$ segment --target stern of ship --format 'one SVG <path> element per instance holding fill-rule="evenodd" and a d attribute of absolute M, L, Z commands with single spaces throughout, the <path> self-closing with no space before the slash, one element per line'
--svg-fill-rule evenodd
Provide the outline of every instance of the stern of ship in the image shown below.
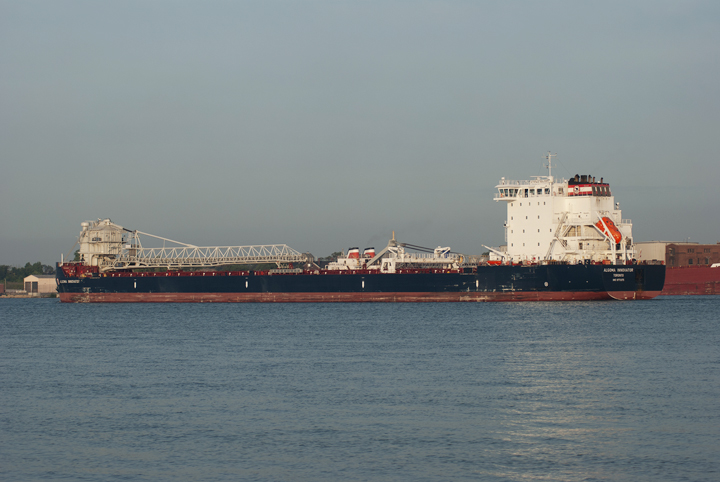
<path fill-rule="evenodd" d="M 654 298 L 660 294 L 663 288 L 665 280 L 665 265 L 641 265 L 633 264 L 631 265 L 614 265 L 606 266 L 603 270 L 603 283 L 608 295 L 612 298 L 619 300 L 644 300 Z"/>

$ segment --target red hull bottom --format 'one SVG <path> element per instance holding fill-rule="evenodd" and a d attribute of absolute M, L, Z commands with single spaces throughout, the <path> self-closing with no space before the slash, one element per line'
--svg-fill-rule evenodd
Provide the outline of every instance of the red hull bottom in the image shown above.
<path fill-rule="evenodd" d="M 233 302 L 272 303 L 307 302 L 311 303 L 328 302 L 497 302 L 520 301 L 577 301 L 650 299 L 659 295 L 660 291 L 630 292 L 600 292 L 490 292 L 476 293 L 464 292 L 460 293 L 442 292 L 405 293 L 401 292 L 383 293 L 88 293 L 60 293 L 60 301 L 65 302 L 80 302 L 99 303 L 156 302 L 160 303 L 175 302 Z"/>
<path fill-rule="evenodd" d="M 611 291 L 607 294 L 612 298 L 618 300 L 645 300 L 654 298 L 661 294 L 661 291 Z"/>

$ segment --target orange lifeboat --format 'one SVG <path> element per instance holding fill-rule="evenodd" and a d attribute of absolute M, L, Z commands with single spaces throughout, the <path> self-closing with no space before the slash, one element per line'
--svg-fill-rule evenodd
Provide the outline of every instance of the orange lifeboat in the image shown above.
<path fill-rule="evenodd" d="M 615 243 L 620 243 L 622 236 L 612 220 L 607 217 L 603 217 L 601 222 L 600 220 L 594 225 L 602 232 L 606 235 L 610 236 L 614 239 Z"/>

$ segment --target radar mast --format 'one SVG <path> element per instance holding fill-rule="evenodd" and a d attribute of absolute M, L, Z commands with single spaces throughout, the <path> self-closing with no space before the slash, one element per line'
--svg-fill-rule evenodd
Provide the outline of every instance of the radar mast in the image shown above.
<path fill-rule="evenodd" d="M 547 165 L 544 167 L 547 167 L 549 172 L 548 176 L 551 182 L 553 182 L 552 173 L 551 171 L 552 167 L 552 157 L 557 157 L 557 153 L 551 155 L 551 151 L 548 151 L 548 153 L 545 157 L 548 161 Z"/>

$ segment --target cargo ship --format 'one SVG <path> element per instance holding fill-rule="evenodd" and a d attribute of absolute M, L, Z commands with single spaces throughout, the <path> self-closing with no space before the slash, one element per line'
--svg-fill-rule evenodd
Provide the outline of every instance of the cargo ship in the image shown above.
<path fill-rule="evenodd" d="M 666 281 L 661 295 L 720 295 L 720 262 L 713 265 L 707 266 L 667 267 Z"/>
<path fill-rule="evenodd" d="M 647 263 L 664 263 L 667 267 L 665 283 L 661 295 L 720 295 L 720 243 L 710 244 L 704 244 L 687 241 L 653 241 L 636 243 L 636 258 Z"/>
<path fill-rule="evenodd" d="M 548 153 L 548 175 L 522 181 L 501 179 L 495 190 L 494 201 L 504 203 L 508 215 L 505 223 L 506 245 L 497 247 L 482 246 L 487 250 L 484 255 L 470 256 L 454 252 L 448 247 L 427 248 L 397 241 L 394 232 L 386 247 L 379 250 L 352 248 L 325 266 L 318 266 L 311 255 L 301 253 L 285 245 L 200 247 L 125 228 L 105 218 L 81 223 L 77 261 L 57 263 L 56 279 L 61 302 L 439 302 L 629 300 L 650 299 L 660 294 L 665 278 L 665 266 L 661 264 L 639 264 L 635 261 L 631 220 L 624 219 L 607 183 L 590 175 L 577 175 L 569 179 L 557 179 L 552 176 L 552 155 Z M 149 247 L 141 241 L 149 237 L 162 242 L 162 247 Z M 262 264 L 273 266 L 268 269 L 245 269 L 241 267 Z"/>

